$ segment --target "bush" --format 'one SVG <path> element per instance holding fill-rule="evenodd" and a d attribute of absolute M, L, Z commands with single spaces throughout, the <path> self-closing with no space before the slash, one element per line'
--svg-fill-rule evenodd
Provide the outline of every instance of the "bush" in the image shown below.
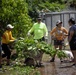
<path fill-rule="evenodd" d="M 60 4 L 55 2 L 56 3 L 51 3 L 47 2 L 45 3 L 39 4 L 39 9 L 42 9 L 40 10 L 44 9 L 46 12 L 46 8 L 47 9 L 53 12 L 58 11 L 60 11 L 64 9 L 65 8 L 64 4 Z"/>
<path fill-rule="evenodd" d="M 17 37 L 24 36 L 22 37 L 26 36 L 26 34 L 30 26 L 32 25 L 30 17 L 28 15 L 28 7 L 27 9 L 28 5 L 24 0 L 1 0 L 0 3 L 0 21 L 1 27 L 5 28 L 8 23 L 9 25 L 9 23 L 15 26 L 14 31 L 14 35 Z"/>
<path fill-rule="evenodd" d="M 16 43 L 15 48 L 17 51 L 18 56 L 22 58 L 23 57 L 28 58 L 29 57 L 33 58 L 37 55 L 38 55 L 39 52 L 42 51 L 47 54 L 49 54 L 52 58 L 57 52 L 57 54 L 59 58 L 64 57 L 65 57 L 65 53 L 59 50 L 57 51 L 52 45 L 48 44 L 45 42 L 44 41 L 40 42 L 36 40 L 33 40 L 32 37 L 28 38 L 27 36 L 27 38 L 20 40 Z"/>

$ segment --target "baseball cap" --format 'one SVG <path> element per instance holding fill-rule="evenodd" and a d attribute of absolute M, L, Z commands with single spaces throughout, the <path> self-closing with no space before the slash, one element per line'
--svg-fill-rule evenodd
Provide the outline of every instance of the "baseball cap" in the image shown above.
<path fill-rule="evenodd" d="M 60 24 L 61 23 L 62 25 L 62 21 L 58 20 L 56 23 L 56 24 Z"/>
<path fill-rule="evenodd" d="M 73 22 L 71 23 L 75 24 L 75 19 L 72 17 L 71 17 L 68 22 Z"/>
<path fill-rule="evenodd" d="M 10 24 L 9 25 L 8 23 L 7 28 L 13 29 L 15 27 L 13 26 Z"/>
<path fill-rule="evenodd" d="M 39 20 L 41 20 L 41 17 L 36 18 Z"/>

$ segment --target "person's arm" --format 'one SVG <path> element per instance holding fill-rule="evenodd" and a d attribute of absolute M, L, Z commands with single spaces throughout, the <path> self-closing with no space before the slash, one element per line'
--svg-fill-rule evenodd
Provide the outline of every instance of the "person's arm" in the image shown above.
<path fill-rule="evenodd" d="M 11 40 L 15 40 L 16 39 L 12 36 L 12 32 L 10 32 L 10 36 Z"/>
<path fill-rule="evenodd" d="M 28 32 L 31 33 L 34 31 L 34 24 L 32 27 Z"/>
<path fill-rule="evenodd" d="M 4 34 L 4 35 L 6 39 L 7 43 L 13 42 L 15 40 L 10 40 L 9 37 L 8 33 Z"/>
<path fill-rule="evenodd" d="M 53 28 L 51 32 L 50 33 L 52 36 L 53 34 L 56 30 L 56 28 Z"/>
<path fill-rule="evenodd" d="M 46 26 L 47 25 L 44 26 L 45 36 L 48 37 L 48 30 Z"/>
<path fill-rule="evenodd" d="M 70 42 L 73 36 L 74 32 L 75 31 L 70 31 L 70 34 L 68 40 Z"/>
<path fill-rule="evenodd" d="M 64 38 L 62 39 L 65 39 L 68 35 L 68 31 L 64 28 L 63 30 L 64 34 Z"/>
<path fill-rule="evenodd" d="M 68 34 L 68 32 L 64 27 L 64 30 L 63 30 L 65 34 L 66 37 Z"/>
<path fill-rule="evenodd" d="M 30 35 L 30 32 L 31 34 L 34 30 L 34 24 L 31 29 L 28 31 L 28 35 Z"/>
<path fill-rule="evenodd" d="M 56 32 L 56 28 L 55 26 L 52 30 L 51 32 L 50 30 L 51 39 L 53 40 L 57 39 L 56 38 L 54 34 Z"/>

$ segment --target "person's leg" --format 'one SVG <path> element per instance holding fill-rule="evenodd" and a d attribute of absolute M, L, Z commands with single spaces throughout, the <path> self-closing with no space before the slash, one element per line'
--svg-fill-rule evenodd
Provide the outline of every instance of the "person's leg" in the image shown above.
<path fill-rule="evenodd" d="M 0 52 L 0 68 L 2 68 L 1 61 L 2 57 L 1 56 L 1 49 Z"/>
<path fill-rule="evenodd" d="M 0 66 L 1 64 L 1 59 L 2 59 L 0 54 Z"/>
<path fill-rule="evenodd" d="M 59 50 L 62 50 L 63 42 L 61 39 L 59 42 Z M 60 58 L 60 61 L 63 62 L 62 58 Z"/>
<path fill-rule="evenodd" d="M 9 48 L 8 49 L 6 55 L 7 53 L 7 65 L 11 64 L 10 63 L 10 60 L 11 52 Z"/>
<path fill-rule="evenodd" d="M 6 57 L 7 49 L 6 51 L 7 47 L 6 44 L 2 44 L 2 50 L 4 53 L 3 55 L 2 53 L 2 58 Z"/>
<path fill-rule="evenodd" d="M 55 54 L 50 61 L 50 62 L 54 62 L 56 54 Z M 53 46 L 56 48 L 54 49 L 58 48 L 58 45 Z"/>
<path fill-rule="evenodd" d="M 0 43 L 0 68 L 2 68 L 1 62 L 2 58 L 2 55 L 1 57 L 2 53 L 2 48 Z"/>
<path fill-rule="evenodd" d="M 76 50 L 71 50 L 73 54 L 74 58 L 74 64 L 76 64 Z"/>
<path fill-rule="evenodd" d="M 59 50 L 62 50 L 62 45 L 59 45 Z"/>
<path fill-rule="evenodd" d="M 71 50 L 74 58 L 74 62 L 73 66 L 75 66 L 76 68 L 76 44 L 72 43 L 75 41 L 69 43 L 70 47 Z"/>
<path fill-rule="evenodd" d="M 54 40 L 54 47 L 55 49 L 58 48 L 59 42 L 58 40 Z M 54 62 L 55 58 L 55 55 L 57 54 L 55 54 L 50 61 L 50 62 Z"/>
<path fill-rule="evenodd" d="M 7 64 L 11 63 L 10 62 L 10 58 L 11 52 L 7 44 L 3 44 L 2 47 L 3 52 L 4 50 L 4 55 L 3 53 L 2 58 L 6 57 L 7 55 Z"/>
<path fill-rule="evenodd" d="M 59 50 L 62 50 L 63 42 L 63 40 L 60 40 L 59 43 Z"/>
<path fill-rule="evenodd" d="M 62 45 L 59 45 L 59 50 L 62 50 Z M 60 58 L 60 61 L 63 62 L 62 58 Z"/>
<path fill-rule="evenodd" d="M 39 63 L 41 66 L 43 54 L 43 51 L 40 51 Z"/>

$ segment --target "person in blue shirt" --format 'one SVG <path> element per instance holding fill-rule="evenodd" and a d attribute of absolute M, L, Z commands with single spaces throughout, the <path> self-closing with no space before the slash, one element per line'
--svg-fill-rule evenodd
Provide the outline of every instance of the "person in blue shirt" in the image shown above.
<path fill-rule="evenodd" d="M 2 58 L 1 57 L 2 48 L 1 45 L 1 38 L 0 41 L 0 68 L 2 68 L 1 61 Z"/>
<path fill-rule="evenodd" d="M 76 28 L 75 19 L 74 18 L 70 18 L 68 22 L 70 27 L 69 29 L 68 38 L 69 45 L 71 50 L 74 57 L 74 64 L 73 65 L 76 69 Z"/>

